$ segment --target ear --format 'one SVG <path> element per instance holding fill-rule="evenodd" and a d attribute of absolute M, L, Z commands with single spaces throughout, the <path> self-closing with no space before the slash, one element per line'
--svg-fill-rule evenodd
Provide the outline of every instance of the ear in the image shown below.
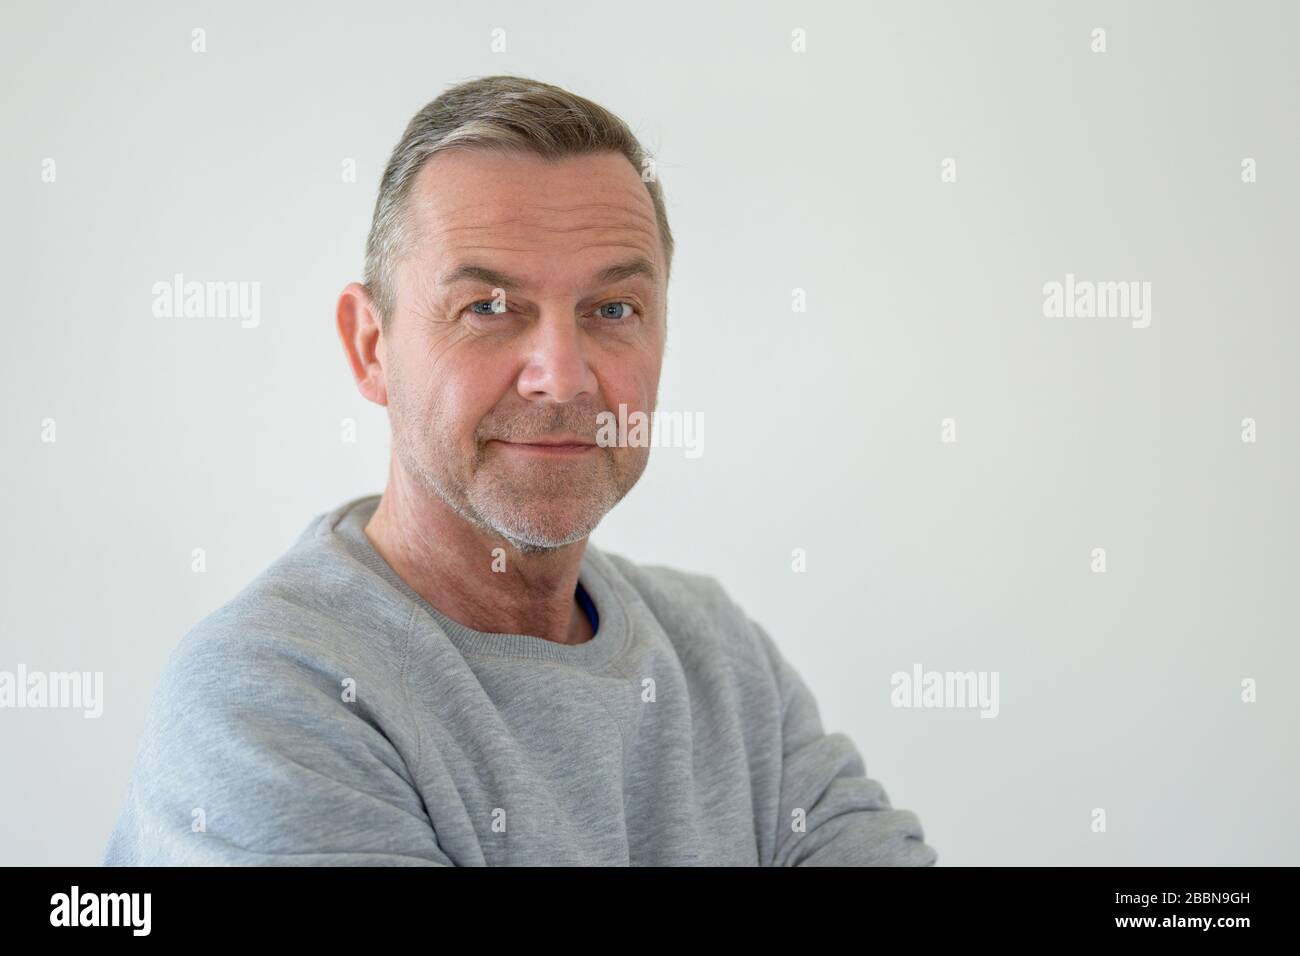
<path fill-rule="evenodd" d="M 336 318 L 338 333 L 355 380 L 362 395 L 375 404 L 386 406 L 388 402 L 385 371 L 383 367 L 383 334 L 378 310 L 373 299 L 365 285 L 355 282 L 347 285 L 341 294 L 337 305 Z"/>

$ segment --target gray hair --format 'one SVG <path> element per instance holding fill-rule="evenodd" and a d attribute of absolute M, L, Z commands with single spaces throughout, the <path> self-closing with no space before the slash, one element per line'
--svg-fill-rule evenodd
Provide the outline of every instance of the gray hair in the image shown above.
<path fill-rule="evenodd" d="M 674 245 L 658 175 L 645 175 L 650 158 L 624 121 L 596 103 L 558 87 L 523 77 L 496 74 L 463 82 L 445 91 L 415 114 L 391 156 L 382 178 L 366 247 L 365 284 L 379 311 L 382 328 L 387 328 L 395 309 L 394 271 L 399 260 L 409 251 L 408 198 L 419 170 L 434 154 L 452 147 L 525 152 L 552 159 L 609 151 L 620 151 L 642 176 L 653 203 L 669 275 Z"/>

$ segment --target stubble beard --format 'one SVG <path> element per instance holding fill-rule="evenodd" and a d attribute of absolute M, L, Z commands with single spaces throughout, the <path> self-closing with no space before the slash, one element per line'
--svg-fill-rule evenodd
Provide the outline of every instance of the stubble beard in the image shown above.
<path fill-rule="evenodd" d="M 410 430 L 404 429 L 394 442 L 400 463 L 414 479 L 445 502 L 459 516 L 486 532 L 502 537 L 523 554 L 542 554 L 585 539 L 605 516 L 627 493 L 643 473 L 647 455 L 637 462 L 633 473 L 620 482 L 614 448 L 602 448 L 586 454 L 602 456 L 594 465 L 576 468 L 560 463 L 549 469 L 543 461 L 525 464 L 517 472 L 504 465 L 493 466 L 490 457 L 502 453 L 489 451 L 485 443 L 477 445 L 468 483 L 453 474 L 440 474 L 426 463 L 431 461 L 456 462 L 456 453 L 434 439 L 426 443 L 433 451 L 424 455 L 406 439 Z M 575 482 L 573 471 L 581 472 L 581 482 L 590 489 L 584 492 L 579 517 L 571 520 L 572 506 L 565 508 L 564 516 L 553 519 L 546 502 L 573 496 Z M 526 470 L 530 477 L 521 477 Z"/>

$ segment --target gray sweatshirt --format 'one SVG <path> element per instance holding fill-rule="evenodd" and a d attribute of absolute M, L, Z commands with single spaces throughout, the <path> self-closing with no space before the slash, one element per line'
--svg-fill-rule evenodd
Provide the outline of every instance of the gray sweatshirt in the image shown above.
<path fill-rule="evenodd" d="M 362 529 L 379 502 L 378 495 L 356 499 L 314 519 L 295 544 L 230 601 L 197 624 L 172 651 L 153 696 L 122 811 L 104 852 L 105 865 L 931 865 L 937 860 L 914 813 L 894 808 L 847 736 L 823 731 L 814 697 L 765 632 L 710 577 L 631 561 L 587 544 L 578 577 L 599 613 L 595 637 L 581 645 L 561 645 L 532 635 L 477 632 L 441 614 L 412 590 L 372 547 Z"/>

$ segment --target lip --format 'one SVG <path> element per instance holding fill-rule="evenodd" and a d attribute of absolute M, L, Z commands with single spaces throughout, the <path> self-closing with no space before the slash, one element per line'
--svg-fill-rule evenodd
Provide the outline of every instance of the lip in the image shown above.
<path fill-rule="evenodd" d="M 495 439 L 490 442 L 500 445 L 516 452 L 553 457 L 575 457 L 597 448 L 596 444 L 586 443 L 518 443 Z"/>

